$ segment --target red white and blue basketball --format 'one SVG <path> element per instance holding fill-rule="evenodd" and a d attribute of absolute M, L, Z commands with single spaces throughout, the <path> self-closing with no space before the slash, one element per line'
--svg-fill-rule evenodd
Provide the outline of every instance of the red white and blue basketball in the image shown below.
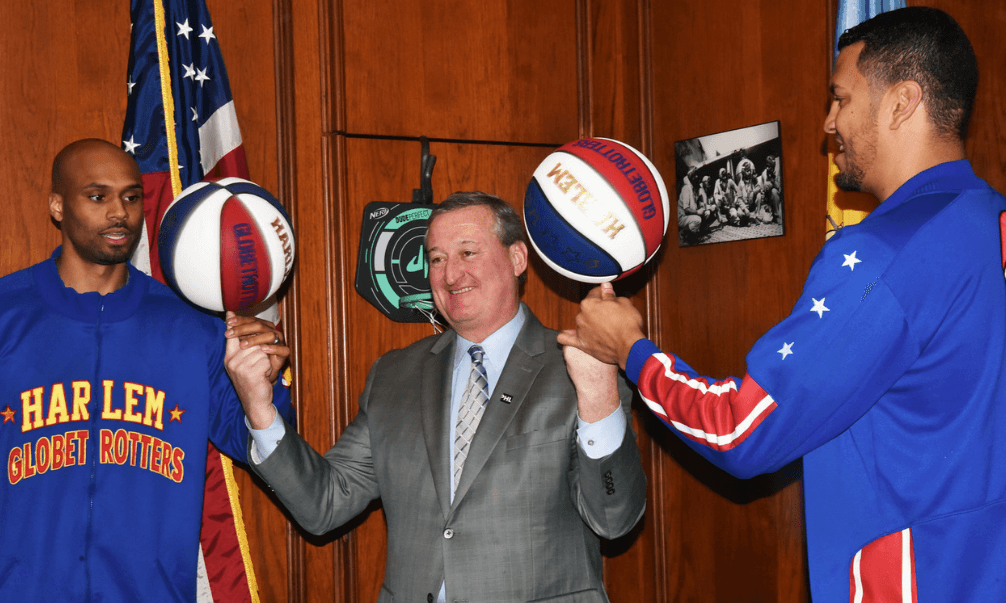
<path fill-rule="evenodd" d="M 545 158 L 535 171 L 527 189 L 524 202 L 524 219 L 532 245 L 548 266 L 566 277 L 585 283 L 600 283 L 624 277 L 638 270 L 658 252 L 669 221 L 669 201 L 665 185 L 658 171 L 644 155 L 625 143 L 605 138 L 585 138 L 566 144 Z"/>
<path fill-rule="evenodd" d="M 190 186 L 174 199 L 164 214 L 158 234 L 158 249 L 161 267 L 167 282 L 180 295 L 194 304 L 213 311 L 246 309 L 262 302 L 277 291 L 292 270 L 295 251 L 294 238 L 289 217 L 277 199 L 257 184 L 238 178 L 226 178 L 213 182 L 200 182 Z"/>

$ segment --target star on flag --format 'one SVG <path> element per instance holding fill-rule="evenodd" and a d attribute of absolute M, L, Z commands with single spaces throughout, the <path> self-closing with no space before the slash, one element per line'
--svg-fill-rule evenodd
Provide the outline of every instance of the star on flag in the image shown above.
<path fill-rule="evenodd" d="M 201 25 L 203 32 L 198 36 L 204 39 L 207 44 L 209 44 L 209 40 L 217 38 L 213 32 L 213 28 L 212 26 L 208 28 L 204 25 Z"/>
<path fill-rule="evenodd" d="M 846 266 L 850 267 L 850 271 L 854 271 L 855 264 L 863 262 L 856 257 L 856 251 L 854 251 L 850 254 L 843 254 L 845 258 L 845 262 L 841 265 L 844 267 Z"/>
<path fill-rule="evenodd" d="M 201 89 L 204 82 L 211 80 L 207 75 L 208 68 L 199 70 L 198 68 L 195 78 L 194 77 L 195 81 L 199 82 Z"/>
<path fill-rule="evenodd" d="M 193 31 L 193 28 L 189 26 L 189 20 L 187 19 L 182 23 L 176 23 L 179 29 L 177 36 L 182 36 L 184 35 L 186 39 L 189 39 L 189 33 Z"/>
<path fill-rule="evenodd" d="M 783 360 L 789 355 L 793 354 L 792 347 L 795 342 L 785 343 L 785 341 L 783 347 L 776 352 L 781 354 Z"/>

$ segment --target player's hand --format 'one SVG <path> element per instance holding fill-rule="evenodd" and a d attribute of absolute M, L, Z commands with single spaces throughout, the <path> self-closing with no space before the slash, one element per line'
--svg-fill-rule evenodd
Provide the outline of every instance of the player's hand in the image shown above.
<path fill-rule="evenodd" d="M 242 347 L 237 337 L 227 338 L 224 365 L 232 382 L 251 425 L 256 429 L 264 429 L 271 424 L 275 416 L 275 411 L 272 404 L 272 385 L 269 374 L 272 369 L 270 357 L 260 346 Z"/>
<path fill-rule="evenodd" d="M 269 355 L 270 363 L 270 370 L 267 377 L 274 384 L 290 354 L 290 349 L 286 346 L 282 332 L 277 329 L 274 324 L 268 321 L 254 317 L 240 316 L 228 310 L 225 317 L 228 328 L 225 334 L 229 341 L 234 339 L 242 350 L 259 345 L 265 353 Z"/>
<path fill-rule="evenodd" d="M 617 365 L 603 363 L 581 350 L 573 346 L 563 346 L 563 352 L 567 370 L 576 391 L 579 417 L 585 422 L 592 423 L 611 415 L 620 404 L 617 383 Z"/>
<path fill-rule="evenodd" d="M 624 368 L 629 351 L 635 342 L 645 337 L 642 331 L 642 317 L 632 304 L 630 300 L 616 296 L 611 283 L 604 283 L 589 292 L 580 305 L 580 312 L 576 318 L 577 327 L 575 331 L 563 331 L 556 338 L 561 345 L 577 347 L 606 364 L 616 364 Z"/>

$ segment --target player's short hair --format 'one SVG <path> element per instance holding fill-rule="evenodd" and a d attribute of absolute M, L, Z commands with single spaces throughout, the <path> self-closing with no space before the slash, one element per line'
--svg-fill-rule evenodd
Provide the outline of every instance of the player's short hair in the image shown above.
<path fill-rule="evenodd" d="M 870 81 L 873 88 L 885 89 L 902 81 L 915 81 L 920 85 L 927 110 L 938 134 L 963 140 L 966 136 L 979 78 L 977 62 L 972 46 L 964 32 L 950 15 L 938 9 L 925 7 L 909 7 L 882 13 L 849 29 L 840 36 L 838 44 L 839 50 L 862 41 L 864 46 L 856 65 Z"/>
<path fill-rule="evenodd" d="M 53 160 L 51 172 L 51 192 L 64 196 L 66 192 L 67 180 L 66 166 L 68 159 L 81 150 L 89 147 L 100 146 L 105 146 L 120 150 L 122 149 L 114 144 L 103 139 L 91 138 L 87 138 L 72 142 L 67 145 L 57 153 Z M 134 162 L 132 156 L 127 154 Z"/>

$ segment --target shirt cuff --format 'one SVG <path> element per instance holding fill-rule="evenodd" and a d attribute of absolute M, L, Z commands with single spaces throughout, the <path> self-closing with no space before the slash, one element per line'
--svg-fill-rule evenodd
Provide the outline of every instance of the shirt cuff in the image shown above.
<path fill-rule="evenodd" d="M 587 423 L 578 417 L 578 428 L 577 433 L 579 445 L 588 457 L 592 459 L 599 459 L 612 453 L 619 448 L 624 438 L 626 427 L 626 416 L 620 404 L 610 415 L 593 423 Z"/>
<path fill-rule="evenodd" d="M 265 460 L 277 447 L 279 442 L 285 434 L 285 426 L 278 412 L 274 411 L 274 418 L 272 423 L 264 429 L 259 430 L 252 428 L 246 416 L 245 423 L 251 436 L 253 441 L 250 452 L 251 459 L 254 464 L 258 464 Z"/>
<path fill-rule="evenodd" d="M 661 352 L 654 343 L 648 339 L 642 338 L 635 342 L 631 348 L 626 361 L 625 371 L 627 376 L 633 383 L 638 385 L 638 381 L 640 373 L 647 359 L 654 354 Z"/>

